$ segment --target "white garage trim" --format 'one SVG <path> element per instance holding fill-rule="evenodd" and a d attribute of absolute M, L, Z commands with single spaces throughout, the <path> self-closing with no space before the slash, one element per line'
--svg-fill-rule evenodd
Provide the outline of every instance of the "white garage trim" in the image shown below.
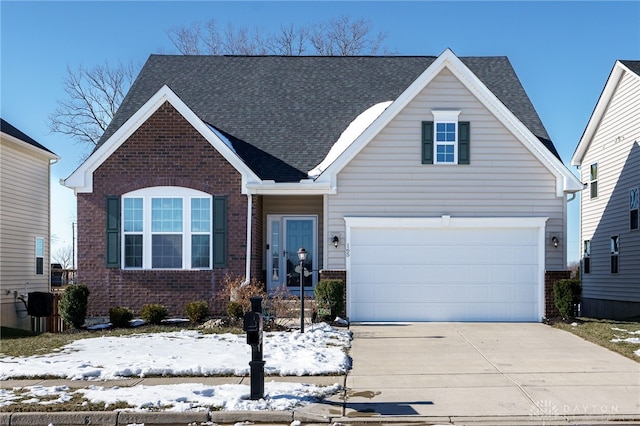
<path fill-rule="evenodd" d="M 537 263 L 535 263 L 535 281 L 529 281 L 536 286 L 532 289 L 537 295 L 537 319 L 542 320 L 544 313 L 545 235 L 545 228 L 548 217 L 502 217 L 486 218 L 464 217 L 451 217 L 446 215 L 441 217 L 420 218 L 416 217 L 345 217 L 346 227 L 346 241 L 345 245 L 346 253 L 347 281 L 347 310 L 354 313 L 355 291 L 352 282 L 353 277 L 351 259 L 351 241 L 356 229 L 361 237 L 363 228 L 374 230 L 378 227 L 382 233 L 384 229 L 399 229 L 405 230 L 414 228 L 422 231 L 431 229 L 440 231 L 449 229 L 453 231 L 465 229 L 488 232 L 492 229 L 499 231 L 505 231 L 511 228 L 527 229 L 532 238 L 537 240 L 532 247 L 532 254 L 537 252 Z"/>

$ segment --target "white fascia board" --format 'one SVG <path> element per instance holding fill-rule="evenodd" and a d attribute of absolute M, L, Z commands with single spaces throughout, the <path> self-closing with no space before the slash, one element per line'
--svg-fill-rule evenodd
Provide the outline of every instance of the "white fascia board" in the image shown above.
<path fill-rule="evenodd" d="M 337 194 L 336 189 L 327 182 L 317 182 L 310 179 L 309 179 L 298 182 L 283 182 L 277 183 L 273 181 L 250 182 L 246 184 L 246 189 L 248 194 L 270 195 L 314 195 Z"/>
<path fill-rule="evenodd" d="M 556 178 L 556 195 L 560 197 L 566 192 L 574 192 L 582 190 L 582 184 L 538 139 L 481 81 L 450 49 L 446 49 L 349 147 L 345 151 L 342 155 L 319 176 L 317 180 L 331 182 L 332 186 L 337 186 L 337 174 L 412 100 L 446 67 L 481 101 L 506 128 L 510 130 Z"/>
<path fill-rule="evenodd" d="M 59 156 L 47 150 L 40 148 L 4 132 L 0 132 L 2 139 L 6 140 L 15 144 L 26 150 L 33 152 L 34 154 L 43 156 L 51 160 L 59 160 L 60 158 Z"/>
<path fill-rule="evenodd" d="M 617 60 L 614 66 L 593 111 L 583 134 L 571 159 L 570 164 L 573 166 L 580 166 L 584 157 L 605 113 L 607 108 L 624 73 L 629 71 L 627 67 Z"/>
<path fill-rule="evenodd" d="M 218 137 L 216 133 L 193 112 L 168 86 L 165 85 L 153 96 L 83 163 L 63 182 L 65 186 L 74 189 L 75 193 L 92 192 L 93 188 L 93 172 L 105 161 L 148 119 L 167 101 L 241 174 L 243 193 L 247 182 L 260 180 L 238 156 Z"/>

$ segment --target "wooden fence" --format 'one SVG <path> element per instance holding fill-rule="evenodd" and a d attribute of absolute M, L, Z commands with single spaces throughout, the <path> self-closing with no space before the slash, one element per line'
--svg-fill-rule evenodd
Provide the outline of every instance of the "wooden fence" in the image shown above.
<path fill-rule="evenodd" d="M 52 315 L 46 318 L 46 331 L 53 333 L 58 333 L 66 330 L 70 328 L 63 320 L 59 310 L 59 302 L 64 291 L 64 289 L 56 288 L 52 289 L 53 297 L 53 310 Z"/>

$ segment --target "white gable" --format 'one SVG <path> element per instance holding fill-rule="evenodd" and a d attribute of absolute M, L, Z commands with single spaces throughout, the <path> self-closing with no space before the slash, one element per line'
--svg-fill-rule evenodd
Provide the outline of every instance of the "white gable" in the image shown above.
<path fill-rule="evenodd" d="M 619 61 L 616 61 L 590 119 L 571 160 L 571 165 L 576 166 L 580 166 L 605 113 L 614 95 L 620 81 L 625 73 L 629 73 L 639 79 L 640 77 Z"/>

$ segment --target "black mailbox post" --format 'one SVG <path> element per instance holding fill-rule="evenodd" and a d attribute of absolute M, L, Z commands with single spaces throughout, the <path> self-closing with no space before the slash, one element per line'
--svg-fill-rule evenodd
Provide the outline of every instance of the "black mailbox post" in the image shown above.
<path fill-rule="evenodd" d="M 246 313 L 244 316 L 243 328 L 247 335 L 247 344 L 251 345 L 252 351 L 252 357 L 249 363 L 250 367 L 250 400 L 258 400 L 264 398 L 264 367 L 265 363 L 263 359 L 263 326 L 262 297 L 251 297 L 251 311 Z"/>

